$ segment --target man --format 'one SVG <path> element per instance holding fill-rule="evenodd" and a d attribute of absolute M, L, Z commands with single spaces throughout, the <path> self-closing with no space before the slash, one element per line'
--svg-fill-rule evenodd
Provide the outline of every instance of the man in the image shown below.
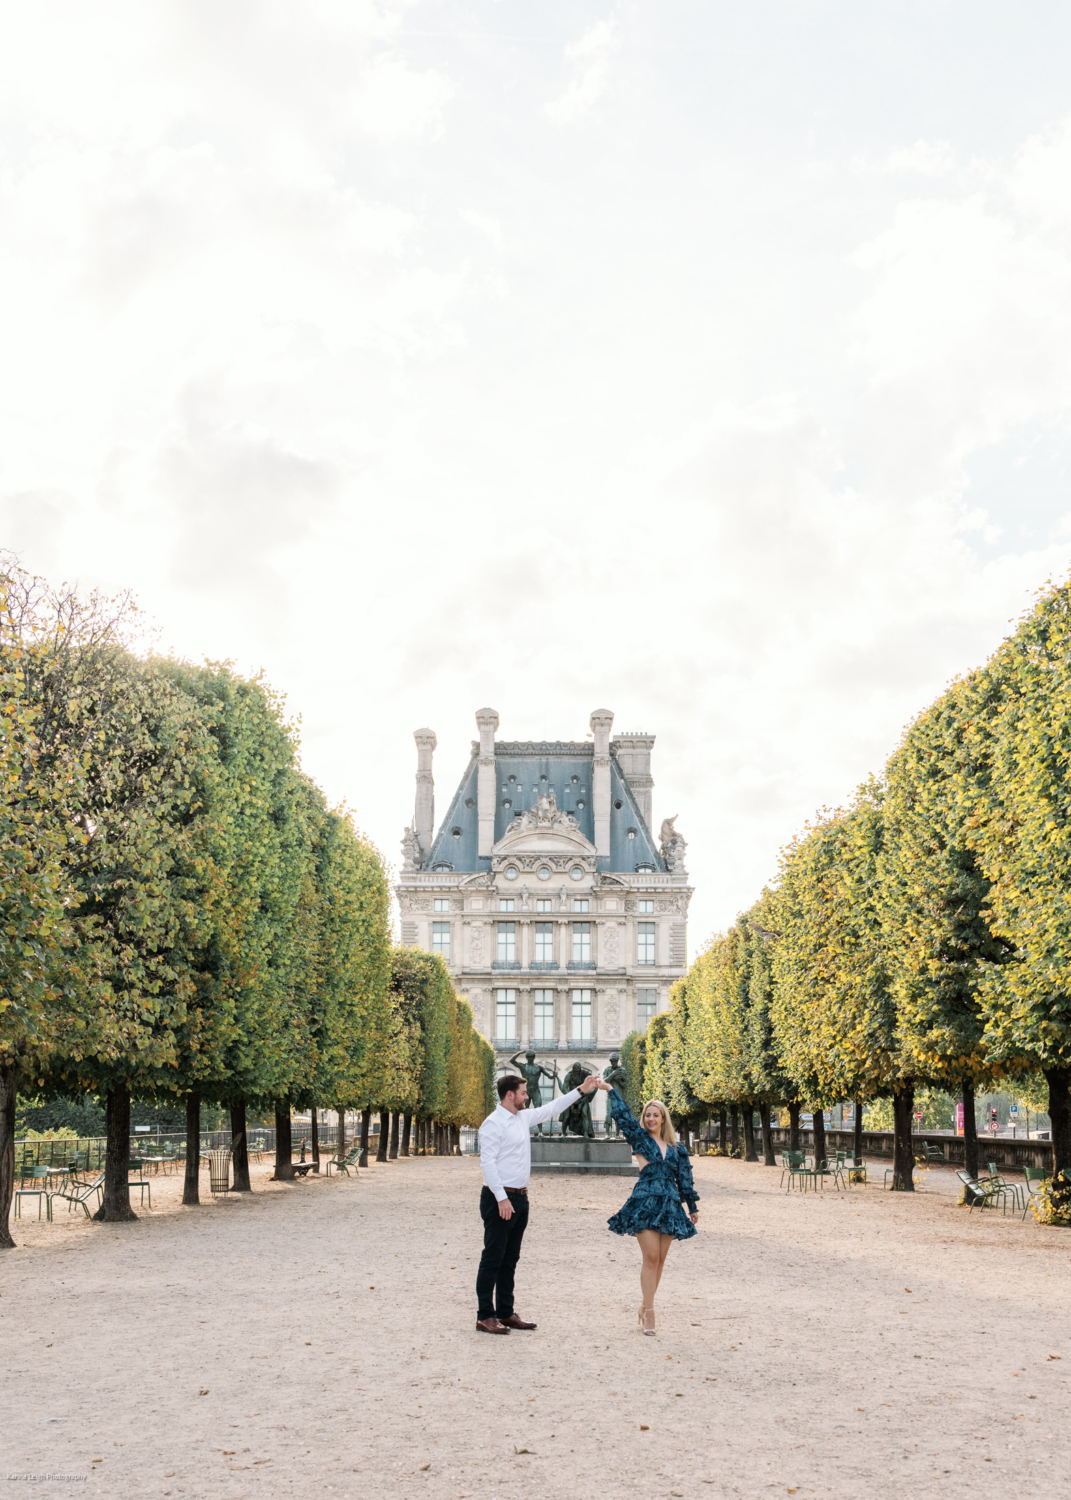
<path fill-rule="evenodd" d="M 505 1336 L 511 1329 L 530 1330 L 537 1326 L 520 1318 L 514 1310 L 514 1275 L 528 1218 L 528 1187 L 531 1169 L 530 1130 L 575 1104 L 582 1094 L 590 1094 L 599 1082 L 595 1075 L 587 1076 L 578 1087 L 541 1107 L 526 1109 L 527 1087 L 524 1079 L 511 1073 L 496 1081 L 500 1103 L 479 1129 L 480 1156 L 484 1182 L 479 1206 L 484 1223 L 484 1246 L 477 1278 L 478 1314 L 476 1328 L 481 1332 Z"/>

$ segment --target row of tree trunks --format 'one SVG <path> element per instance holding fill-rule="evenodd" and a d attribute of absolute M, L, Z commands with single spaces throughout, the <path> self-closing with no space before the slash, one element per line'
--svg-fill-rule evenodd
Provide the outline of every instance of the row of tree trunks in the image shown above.
<path fill-rule="evenodd" d="M 318 1129 L 318 1110 L 316 1106 L 312 1106 L 310 1110 L 311 1138 L 311 1158 L 313 1162 L 313 1172 L 318 1174 L 320 1166 L 319 1136 Z"/>

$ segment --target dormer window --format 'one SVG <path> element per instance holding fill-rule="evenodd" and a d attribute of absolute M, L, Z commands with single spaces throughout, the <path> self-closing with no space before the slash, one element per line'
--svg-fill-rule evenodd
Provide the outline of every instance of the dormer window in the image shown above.
<path fill-rule="evenodd" d="M 614 809 L 620 811 L 623 807 L 623 803 L 620 799 L 614 800 Z"/>
<path fill-rule="evenodd" d="M 451 829 L 451 836 L 456 839 L 460 839 L 462 835 L 462 829 L 456 826 Z"/>
<path fill-rule="evenodd" d="M 509 810 L 512 806 L 512 801 L 508 798 L 504 798 L 502 802 L 502 807 Z"/>

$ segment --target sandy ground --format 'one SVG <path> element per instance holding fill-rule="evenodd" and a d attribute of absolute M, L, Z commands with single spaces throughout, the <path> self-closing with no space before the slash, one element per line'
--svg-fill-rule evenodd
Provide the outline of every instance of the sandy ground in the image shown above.
<path fill-rule="evenodd" d="M 178 1178 L 154 1183 L 154 1208 L 133 1225 L 98 1226 L 59 1214 L 56 1224 L 17 1223 L 18 1250 L 0 1255 L 0 1331 L 3 1337 L 2 1476 L 9 1493 L 242 1500 L 316 1496 L 523 1500 L 593 1495 L 710 1497 L 794 1494 L 849 1499 L 1060 1494 L 1071 1471 L 1071 1233 L 962 1209 L 933 1173 L 916 1196 L 884 1194 L 879 1185 L 817 1195 L 781 1194 L 778 1170 L 713 1159 L 695 1163 L 703 1210 L 699 1237 L 671 1251 L 658 1305 L 659 1336 L 637 1333 L 638 1250 L 604 1228 L 625 1194 L 618 1179 L 535 1178 L 517 1305 L 539 1331 L 496 1339 L 476 1334 L 473 1285 L 480 1246 L 477 1161 L 412 1159 L 346 1178 L 271 1185 L 261 1169 L 252 1194 L 181 1209 Z"/>

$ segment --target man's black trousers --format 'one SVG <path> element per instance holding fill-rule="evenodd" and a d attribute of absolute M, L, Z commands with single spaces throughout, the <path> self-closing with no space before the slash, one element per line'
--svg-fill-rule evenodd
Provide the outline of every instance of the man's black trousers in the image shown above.
<path fill-rule="evenodd" d="M 501 1217 L 497 1199 L 486 1185 L 481 1191 L 480 1210 L 484 1223 L 484 1246 L 477 1278 L 478 1320 L 494 1317 L 505 1320 L 514 1313 L 514 1276 L 528 1219 L 529 1201 L 526 1194 L 508 1193 L 514 1214 L 508 1220 Z"/>

